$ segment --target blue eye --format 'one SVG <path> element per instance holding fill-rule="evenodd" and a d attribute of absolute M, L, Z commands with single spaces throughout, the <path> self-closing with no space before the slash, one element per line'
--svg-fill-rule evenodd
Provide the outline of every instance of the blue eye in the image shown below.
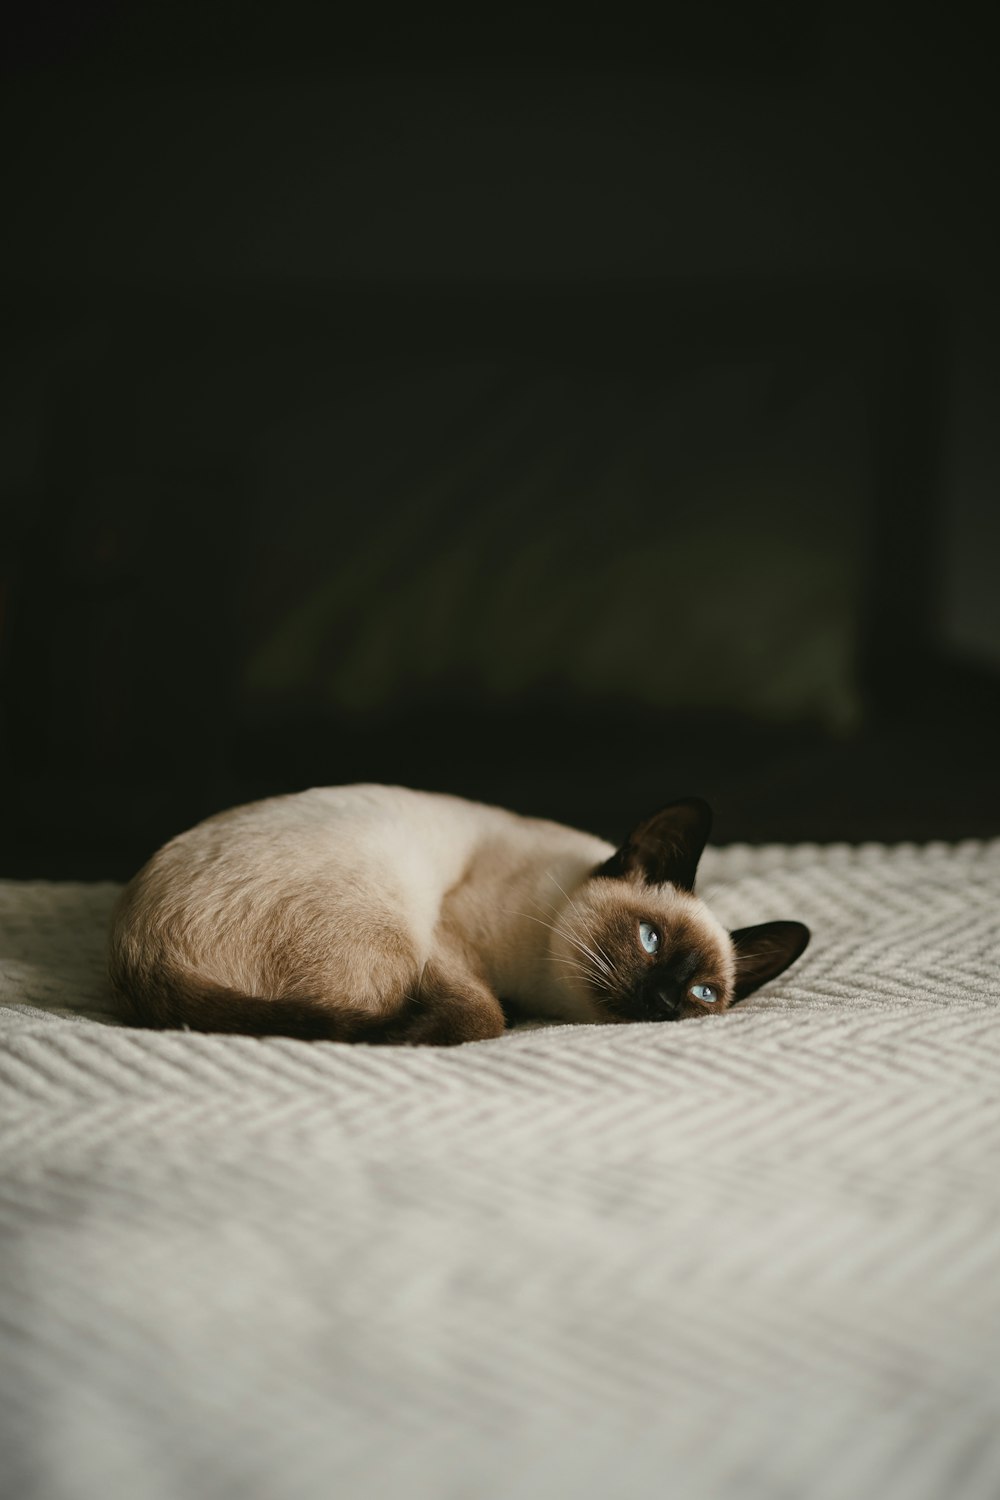
<path fill-rule="evenodd" d="M 719 997 L 716 989 L 709 985 L 701 984 L 697 984 L 691 987 L 690 993 L 692 997 L 704 1003 L 713 1003 L 717 1002 Z"/>
<path fill-rule="evenodd" d="M 650 954 L 654 954 L 659 950 L 661 940 L 659 931 L 652 924 L 645 922 L 639 922 L 639 936 L 642 947 Z"/>

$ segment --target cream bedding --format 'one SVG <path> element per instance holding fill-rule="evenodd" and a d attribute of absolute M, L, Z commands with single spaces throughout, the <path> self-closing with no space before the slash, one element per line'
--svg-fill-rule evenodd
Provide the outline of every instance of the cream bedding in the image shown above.
<path fill-rule="evenodd" d="M 105 1500 L 559 1497 L 937 1500 L 1000 1495 L 1000 843 L 953 846 L 723 849 L 705 855 L 701 888 L 731 925 L 794 916 L 814 927 L 811 949 L 787 975 L 728 1016 L 664 1026 L 536 1027 L 454 1050 L 384 1049 L 130 1030 L 113 1024 L 102 979 L 102 942 L 113 886 L 0 884 L 0 1470 L 5 1498 Z"/>

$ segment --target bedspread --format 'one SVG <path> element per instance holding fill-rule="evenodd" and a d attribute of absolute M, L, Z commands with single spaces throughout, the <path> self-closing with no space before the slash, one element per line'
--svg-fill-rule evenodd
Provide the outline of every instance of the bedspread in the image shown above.
<path fill-rule="evenodd" d="M 0 1477 L 10 1500 L 292 1500 L 532 1497 L 951 1500 L 1000 1494 L 1000 844 L 710 849 L 699 888 L 730 926 L 790 916 L 813 927 L 811 948 L 787 974 L 728 1015 L 671 1025 L 533 1026 L 454 1049 L 389 1048 L 143 1031 L 114 1024 L 103 977 L 103 938 L 115 886 L 6 882 L 0 892 Z"/>

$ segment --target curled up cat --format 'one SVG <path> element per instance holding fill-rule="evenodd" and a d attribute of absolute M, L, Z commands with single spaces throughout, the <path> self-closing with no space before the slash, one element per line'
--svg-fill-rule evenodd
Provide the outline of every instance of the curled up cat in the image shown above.
<path fill-rule="evenodd" d="M 810 931 L 799 922 L 777 921 L 729 932 L 694 893 L 696 869 L 710 830 L 711 811 L 701 799 L 678 800 L 639 823 L 619 848 L 572 828 L 449 796 L 375 784 L 315 789 L 239 807 L 209 819 L 166 844 L 126 887 L 113 916 L 109 960 L 112 982 L 128 1020 L 147 1026 L 373 1043 L 452 1044 L 500 1035 L 511 1015 L 581 1022 L 671 1021 L 723 1012 L 786 969 L 806 948 Z"/>

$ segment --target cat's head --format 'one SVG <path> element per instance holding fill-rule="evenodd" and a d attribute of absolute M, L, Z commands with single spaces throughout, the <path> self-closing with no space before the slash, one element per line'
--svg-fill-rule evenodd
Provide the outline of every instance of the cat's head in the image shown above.
<path fill-rule="evenodd" d="M 616 1021 L 661 1021 L 722 1012 L 784 971 L 804 950 L 811 936 L 807 927 L 796 921 L 769 922 L 729 932 L 694 893 L 696 870 L 711 827 L 711 810 L 702 799 L 686 799 L 667 806 L 638 824 L 615 854 L 578 887 L 563 912 L 553 937 L 553 950 L 568 984 L 599 1016 Z"/>

